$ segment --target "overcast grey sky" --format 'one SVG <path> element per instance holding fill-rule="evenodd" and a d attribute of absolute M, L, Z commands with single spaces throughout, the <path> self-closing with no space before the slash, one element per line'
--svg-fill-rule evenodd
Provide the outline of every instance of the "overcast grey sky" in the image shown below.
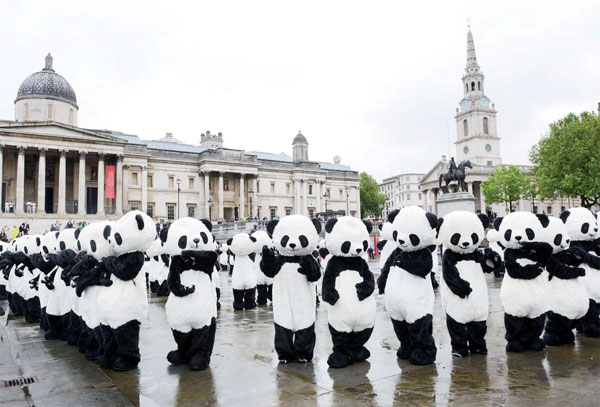
<path fill-rule="evenodd" d="M 43 68 L 45 53 L 52 52 L 55 69 L 69 81 L 78 96 L 80 127 L 106 128 L 135 134 L 147 139 L 157 139 L 169 131 L 185 142 L 197 144 L 202 131 L 223 132 L 226 147 L 291 154 L 291 141 L 299 129 L 309 139 L 309 159 L 331 162 L 335 154 L 356 170 L 365 170 L 380 179 L 402 171 L 427 171 L 441 154 L 454 154 L 455 121 L 453 117 L 462 95 L 461 79 L 466 61 L 467 20 L 470 16 L 478 61 L 486 77 L 486 92 L 498 111 L 498 126 L 504 163 L 527 163 L 528 150 L 546 130 L 549 123 L 569 113 L 595 109 L 600 99 L 600 1 L 463 1 L 415 2 L 385 1 L 212 1 L 208 2 L 143 1 L 69 1 L 16 1 L 5 3 L 0 18 L 0 32 L 3 38 L 0 89 L 0 118 L 14 118 L 13 102 L 20 84 L 27 75 Z"/>

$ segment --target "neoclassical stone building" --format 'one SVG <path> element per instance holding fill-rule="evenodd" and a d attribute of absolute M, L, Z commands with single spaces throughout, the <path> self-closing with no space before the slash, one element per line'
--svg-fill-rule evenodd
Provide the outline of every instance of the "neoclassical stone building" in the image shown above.
<path fill-rule="evenodd" d="M 78 107 L 75 92 L 66 80 L 54 70 L 52 57 L 48 54 L 44 69 L 27 77 L 19 88 L 15 102 L 15 120 L 0 120 L 0 178 L 2 182 L 2 218 L 92 219 L 116 217 L 131 209 L 144 210 L 156 220 L 172 220 L 182 216 L 207 217 L 215 221 L 249 217 L 270 218 L 296 213 L 312 216 L 327 210 L 345 211 L 353 216 L 360 216 L 359 174 L 339 162 L 329 163 L 310 161 L 308 157 L 308 140 L 300 132 L 292 141 L 292 156 L 225 148 L 222 134 L 202 133 L 198 145 L 184 144 L 169 133 L 159 140 L 144 140 L 137 136 L 112 131 L 78 128 Z M 36 214 L 30 214 L 32 203 L 36 206 Z M 6 213 L 6 202 L 13 208 Z"/>

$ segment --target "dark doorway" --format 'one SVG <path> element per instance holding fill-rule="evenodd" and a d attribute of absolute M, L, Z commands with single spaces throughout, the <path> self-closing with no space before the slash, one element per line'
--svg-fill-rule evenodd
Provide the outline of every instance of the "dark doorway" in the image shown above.
<path fill-rule="evenodd" d="M 2 183 L 1 200 L 1 207 L 0 205 L 1 211 L 4 211 L 5 206 L 6 194 L 6 183 Z"/>
<path fill-rule="evenodd" d="M 86 203 L 87 201 L 86 212 L 88 214 L 96 214 L 97 212 L 97 194 L 98 190 L 97 187 L 88 187 L 87 190 L 87 196 Z"/>
<path fill-rule="evenodd" d="M 45 190 L 45 200 L 44 204 L 45 212 L 48 213 L 54 213 L 53 203 L 54 201 L 54 188 L 52 187 L 46 187 Z"/>

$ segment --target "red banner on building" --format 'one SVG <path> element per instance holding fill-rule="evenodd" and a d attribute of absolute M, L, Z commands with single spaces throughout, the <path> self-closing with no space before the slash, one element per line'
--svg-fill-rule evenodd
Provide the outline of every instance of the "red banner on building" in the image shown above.
<path fill-rule="evenodd" d="M 111 199 L 115 198 L 115 166 L 113 165 L 108 165 L 104 168 L 106 168 L 105 187 L 105 198 Z"/>

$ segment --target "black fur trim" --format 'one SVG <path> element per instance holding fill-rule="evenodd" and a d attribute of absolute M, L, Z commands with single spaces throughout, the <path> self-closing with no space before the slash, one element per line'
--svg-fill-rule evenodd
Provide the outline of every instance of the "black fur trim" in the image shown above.
<path fill-rule="evenodd" d="M 331 233 L 335 224 L 337 223 L 338 219 L 336 218 L 331 218 L 326 222 L 325 229 L 326 233 Z"/>
<path fill-rule="evenodd" d="M 203 218 L 204 219 L 200 219 L 200 220 L 211 233 L 212 231 L 212 226 L 213 228 L 212 222 L 207 219 Z"/>
<path fill-rule="evenodd" d="M 267 225 L 267 230 L 268 234 L 272 237 L 274 230 L 280 220 L 273 220 L 269 221 Z"/>
<path fill-rule="evenodd" d="M 311 222 L 312 222 L 318 234 L 322 233 L 321 232 L 322 228 L 321 222 L 317 219 L 315 218 L 311 218 Z"/>
<path fill-rule="evenodd" d="M 401 211 L 398 209 L 396 209 L 394 210 L 388 214 L 388 222 L 393 223 L 393 222 L 395 218 L 398 214 Z"/>
<path fill-rule="evenodd" d="M 501 224 L 503 220 L 503 217 L 497 217 L 494 221 L 494 229 L 498 231 L 499 231 Z"/>
<path fill-rule="evenodd" d="M 429 222 L 430 226 L 432 229 L 436 229 L 437 227 L 437 217 L 435 214 L 428 212 L 426 213 L 426 217 Z"/>

